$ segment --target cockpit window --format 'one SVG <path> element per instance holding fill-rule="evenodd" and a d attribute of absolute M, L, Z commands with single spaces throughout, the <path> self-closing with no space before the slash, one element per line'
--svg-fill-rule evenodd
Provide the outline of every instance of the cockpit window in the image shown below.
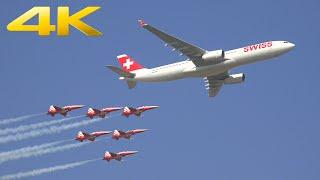
<path fill-rule="evenodd" d="M 288 43 L 288 41 L 284 41 L 284 43 Z"/>

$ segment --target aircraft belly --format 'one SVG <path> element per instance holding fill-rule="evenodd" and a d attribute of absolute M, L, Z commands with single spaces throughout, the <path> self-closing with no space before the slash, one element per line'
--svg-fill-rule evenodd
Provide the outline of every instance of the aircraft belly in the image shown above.
<path fill-rule="evenodd" d="M 145 78 L 141 81 L 150 82 L 154 82 L 169 81 L 175 80 L 183 78 L 184 77 L 179 74 L 157 74 L 159 75 L 155 75 L 148 77 Z"/>
<path fill-rule="evenodd" d="M 230 62 L 226 62 L 227 61 L 217 64 L 205 66 L 193 67 L 195 68 L 185 70 L 186 75 L 190 77 L 205 77 L 210 76 L 217 75 L 229 70 L 232 67 Z"/>
<path fill-rule="evenodd" d="M 180 79 L 184 77 L 184 73 L 181 71 L 160 71 L 156 72 L 150 73 L 149 74 L 142 77 L 139 77 L 135 78 L 139 81 L 148 82 L 153 82 L 170 81 Z"/>

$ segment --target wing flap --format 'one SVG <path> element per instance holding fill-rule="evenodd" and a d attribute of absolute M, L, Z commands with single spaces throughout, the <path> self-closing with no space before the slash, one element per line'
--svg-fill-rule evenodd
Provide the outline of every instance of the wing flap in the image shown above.
<path fill-rule="evenodd" d="M 228 77 L 228 72 L 225 72 L 218 75 L 213 76 L 209 76 L 204 78 L 205 86 L 208 92 L 208 96 L 211 97 L 215 97 L 219 92 L 221 88 L 224 83 L 223 84 L 223 80 L 227 75 Z"/>
<path fill-rule="evenodd" d="M 205 85 L 208 92 L 208 96 L 211 97 L 215 97 L 219 92 L 223 84 L 223 83 L 215 81 L 216 82 L 208 80 L 205 77 L 205 83 L 206 83 Z"/>

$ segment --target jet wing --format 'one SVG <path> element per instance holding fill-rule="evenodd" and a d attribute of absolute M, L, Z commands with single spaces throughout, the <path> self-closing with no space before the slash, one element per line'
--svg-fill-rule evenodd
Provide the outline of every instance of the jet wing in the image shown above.
<path fill-rule="evenodd" d="M 160 30 L 150 25 L 145 23 L 141 20 L 139 20 L 139 24 L 145 29 L 149 31 L 158 37 L 166 43 L 166 45 L 169 45 L 173 47 L 174 49 L 175 50 L 180 51 L 182 54 L 183 55 L 187 56 L 190 60 L 194 61 L 195 60 L 199 60 L 201 59 L 203 54 L 206 53 L 206 50 L 179 39 Z"/>
<path fill-rule="evenodd" d="M 62 108 L 57 106 L 53 106 L 57 111 L 61 111 L 62 109 Z"/>
<path fill-rule="evenodd" d="M 95 136 L 92 136 L 87 139 L 90 141 L 95 141 L 96 136 L 95 138 Z"/>
<path fill-rule="evenodd" d="M 208 91 L 208 96 L 211 97 L 215 97 L 219 92 L 223 84 L 223 80 L 221 79 L 224 79 L 227 75 L 228 77 L 228 72 L 224 72 L 224 73 L 214 76 L 209 76 L 204 78 L 206 88 Z"/>
<path fill-rule="evenodd" d="M 117 131 L 121 134 L 119 135 L 123 135 L 127 133 L 126 132 L 119 130 Z"/>
<path fill-rule="evenodd" d="M 99 114 L 100 112 L 101 114 L 101 110 L 93 108 L 92 108 L 94 112 Z"/>
<path fill-rule="evenodd" d="M 133 130 L 129 130 L 125 132 L 125 134 L 129 134 L 133 133 Z"/>
<path fill-rule="evenodd" d="M 117 153 L 115 153 L 109 152 L 112 157 L 116 157 L 117 155 Z"/>
<path fill-rule="evenodd" d="M 91 137 L 91 134 L 84 132 L 81 133 L 86 137 Z"/>

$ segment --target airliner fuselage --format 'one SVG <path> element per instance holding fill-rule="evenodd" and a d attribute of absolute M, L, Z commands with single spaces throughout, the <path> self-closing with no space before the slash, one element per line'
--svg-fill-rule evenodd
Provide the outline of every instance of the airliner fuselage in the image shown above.
<path fill-rule="evenodd" d="M 132 72 L 136 74 L 135 77 L 130 79 L 132 81 L 153 82 L 170 81 L 190 77 L 204 77 L 213 76 L 229 70 L 239 66 L 273 58 L 283 54 L 291 50 L 295 45 L 289 42 L 285 41 L 271 41 L 267 42 L 253 45 L 231 50 L 225 52 L 225 60 L 218 63 L 213 64 L 209 64 L 205 66 L 196 66 L 193 61 L 187 60 L 175 63 L 157 67 L 149 69 L 140 69 Z"/>

